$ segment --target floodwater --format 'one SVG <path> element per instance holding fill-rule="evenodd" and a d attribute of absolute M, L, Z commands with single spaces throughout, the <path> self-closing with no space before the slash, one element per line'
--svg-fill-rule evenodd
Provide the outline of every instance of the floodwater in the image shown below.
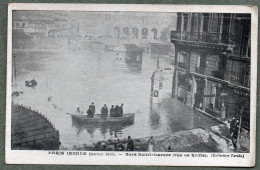
<path fill-rule="evenodd" d="M 70 147 L 80 144 L 89 144 L 101 140 L 105 140 L 115 138 L 115 132 L 117 137 L 122 138 L 129 136 L 133 138 L 145 137 L 153 135 L 158 135 L 196 128 L 200 127 L 206 129 L 218 123 L 213 120 L 194 111 L 185 105 L 171 98 L 171 93 L 172 73 L 165 73 L 164 91 L 164 101 L 160 104 L 152 104 L 150 96 L 151 88 L 151 77 L 156 68 L 157 62 L 157 58 L 151 58 L 148 54 L 144 54 L 141 71 L 134 65 L 127 65 L 123 59 L 119 61 L 116 60 L 116 52 L 102 51 L 80 50 L 60 49 L 58 50 L 14 50 L 13 52 L 16 56 L 16 62 L 17 78 L 14 82 L 13 91 L 21 91 L 24 93 L 17 97 L 12 98 L 14 102 L 28 106 L 45 114 L 59 131 L 62 145 L 66 147 Z M 124 113 L 135 112 L 135 117 L 134 124 L 128 125 L 80 125 L 72 121 L 71 116 L 65 113 L 75 113 L 77 106 L 85 112 L 92 101 L 95 102 L 96 109 L 96 113 L 100 113 L 101 108 L 106 103 L 110 109 L 110 105 L 119 105 L 124 102 Z M 26 87 L 24 82 L 34 78 L 39 84 L 34 88 Z M 171 58 L 160 58 L 160 66 L 169 65 Z"/>

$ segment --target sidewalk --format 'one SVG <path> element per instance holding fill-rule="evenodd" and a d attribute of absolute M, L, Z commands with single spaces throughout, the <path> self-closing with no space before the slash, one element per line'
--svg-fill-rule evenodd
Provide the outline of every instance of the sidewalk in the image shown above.
<path fill-rule="evenodd" d="M 230 141 L 230 144 L 232 144 L 232 139 L 229 133 L 230 125 L 231 124 L 227 121 L 223 121 L 219 118 L 217 118 L 206 112 L 202 110 L 188 106 L 191 109 L 193 109 L 201 113 L 202 113 L 207 116 L 212 118 L 213 119 L 218 121 L 223 125 L 221 129 L 221 124 L 217 130 L 215 127 L 213 127 L 210 129 L 215 133 L 216 133 L 220 136 Z M 242 128 L 241 131 L 238 145 L 240 149 L 240 151 L 245 152 L 249 152 L 250 150 L 250 132 Z"/>

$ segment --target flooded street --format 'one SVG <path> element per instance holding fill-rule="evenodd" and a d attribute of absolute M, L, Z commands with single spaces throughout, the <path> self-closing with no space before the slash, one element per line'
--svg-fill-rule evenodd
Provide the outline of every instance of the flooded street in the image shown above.
<path fill-rule="evenodd" d="M 20 96 L 13 99 L 15 103 L 23 104 L 45 114 L 59 131 L 62 145 L 66 147 L 84 143 L 90 144 L 99 140 L 105 140 L 117 137 L 121 138 L 125 138 L 130 135 L 134 138 L 145 137 L 152 135 L 158 135 L 192 129 L 200 127 L 206 129 L 217 124 L 214 120 L 194 111 L 187 106 L 170 97 L 172 79 L 166 79 L 164 84 L 165 92 L 164 96 L 168 97 L 160 104 L 152 104 L 150 96 L 151 88 L 151 77 L 156 68 L 157 62 L 157 58 L 152 58 L 145 53 L 143 57 L 141 71 L 134 65 L 128 66 L 124 60 L 116 60 L 116 52 L 108 51 L 74 50 L 62 49 L 60 50 L 28 50 L 12 51 L 16 56 L 16 61 L 17 79 L 14 83 L 13 91 L 20 91 L 24 92 Z M 79 125 L 72 121 L 71 116 L 65 113 L 75 113 L 78 106 L 85 114 L 92 101 L 95 102 L 96 110 L 96 114 L 100 114 L 101 107 L 105 104 L 110 108 L 113 105 L 119 105 L 124 104 L 124 113 L 135 113 L 135 117 L 134 124 L 128 125 Z M 34 79 L 38 82 L 36 88 L 25 87 L 25 81 Z M 167 65 L 171 62 L 171 58 L 160 58 L 160 65 Z M 171 75 L 164 75 L 171 78 Z"/>

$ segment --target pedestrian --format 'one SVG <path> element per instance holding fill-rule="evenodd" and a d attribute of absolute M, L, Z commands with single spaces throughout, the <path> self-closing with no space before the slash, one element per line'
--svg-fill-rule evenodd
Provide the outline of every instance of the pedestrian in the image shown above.
<path fill-rule="evenodd" d="M 115 112 L 114 105 L 112 105 L 110 109 L 110 117 L 115 117 Z"/>
<path fill-rule="evenodd" d="M 123 102 L 120 107 L 119 105 L 119 110 L 118 108 L 119 112 L 118 110 L 119 114 L 119 117 L 123 117 Z"/>
<path fill-rule="evenodd" d="M 101 114 L 102 118 L 106 118 L 108 114 L 108 109 L 105 103 L 101 110 Z"/>
<path fill-rule="evenodd" d="M 131 140 L 131 136 L 128 136 L 127 146 L 126 150 L 129 151 L 133 151 L 134 149 L 134 143 L 132 139 Z"/>
<path fill-rule="evenodd" d="M 237 120 L 236 121 L 235 117 L 233 117 L 231 122 L 230 123 L 230 136 L 232 134 L 235 128 L 235 127 Z"/>
<path fill-rule="evenodd" d="M 148 141 L 148 152 L 153 152 L 153 148 L 154 148 L 155 141 L 153 137 L 154 136 L 151 136 Z"/>
<path fill-rule="evenodd" d="M 225 117 L 226 117 L 225 113 L 226 111 L 224 103 L 223 102 L 220 109 L 221 117 L 221 121 L 225 121 Z"/>
<path fill-rule="evenodd" d="M 119 117 L 119 113 L 120 115 L 119 110 L 119 106 L 117 104 L 115 107 L 115 117 Z"/>
<path fill-rule="evenodd" d="M 239 130 L 239 122 L 237 119 L 235 127 L 231 135 L 232 137 L 232 143 L 234 147 L 234 149 L 237 149 L 237 142 Z"/>

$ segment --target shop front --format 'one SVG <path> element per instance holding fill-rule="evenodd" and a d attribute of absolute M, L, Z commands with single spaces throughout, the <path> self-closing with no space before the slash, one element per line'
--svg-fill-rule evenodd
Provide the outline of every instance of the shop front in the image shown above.
<path fill-rule="evenodd" d="M 241 120 L 241 126 L 246 129 L 249 130 L 250 128 L 250 90 L 248 89 L 237 87 L 230 87 L 230 91 L 228 101 L 228 118 L 231 119 L 234 117 L 240 120 Z"/>

